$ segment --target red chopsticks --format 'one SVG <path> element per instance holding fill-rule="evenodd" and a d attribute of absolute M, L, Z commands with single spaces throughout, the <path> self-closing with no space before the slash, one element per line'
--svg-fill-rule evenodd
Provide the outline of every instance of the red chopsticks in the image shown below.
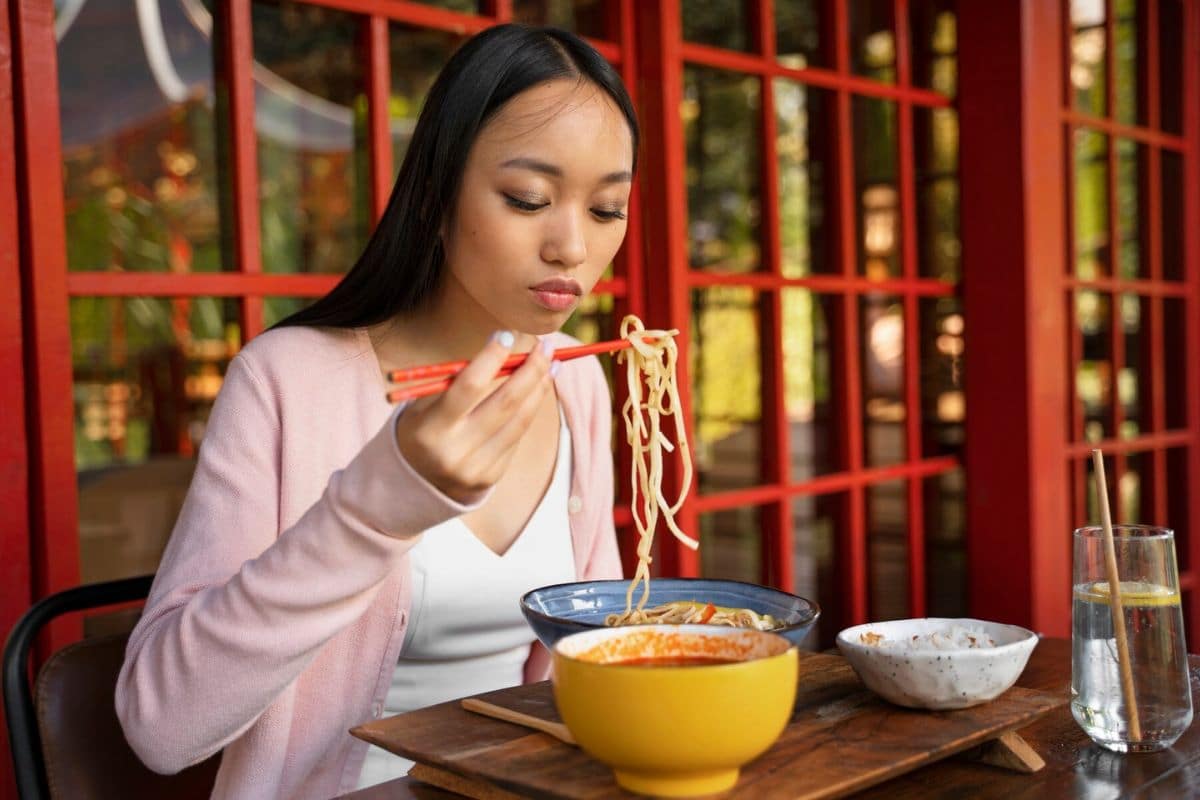
<path fill-rule="evenodd" d="M 394 403 L 439 393 L 447 389 L 456 375 L 467 366 L 468 361 L 455 361 L 390 371 L 386 376 L 390 383 L 402 383 L 431 378 L 439 379 L 389 391 L 387 395 L 388 401 Z M 555 350 L 551 357 L 555 361 L 564 361 L 591 355 L 614 352 L 630 347 L 630 341 L 623 339 Z M 528 354 L 513 354 L 507 358 L 497 376 L 508 376 L 524 363 Z M 644 341 L 653 342 L 653 337 L 646 336 Z"/>

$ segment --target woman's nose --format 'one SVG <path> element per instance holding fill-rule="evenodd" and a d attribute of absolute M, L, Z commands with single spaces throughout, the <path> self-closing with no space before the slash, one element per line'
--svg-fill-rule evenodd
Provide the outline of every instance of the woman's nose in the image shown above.
<path fill-rule="evenodd" d="M 549 263 L 557 263 L 567 268 L 576 267 L 584 263 L 587 257 L 587 246 L 585 238 L 585 221 L 578 212 L 565 210 L 550 221 L 542 246 L 542 258 Z"/>

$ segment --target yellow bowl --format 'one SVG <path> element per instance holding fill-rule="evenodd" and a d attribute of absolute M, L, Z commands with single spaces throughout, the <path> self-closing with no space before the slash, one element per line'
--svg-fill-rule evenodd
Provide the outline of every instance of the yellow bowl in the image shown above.
<path fill-rule="evenodd" d="M 581 632 L 560 639 L 554 649 L 554 691 L 559 713 L 582 749 L 613 768 L 618 785 L 633 792 L 664 797 L 689 797 L 725 791 L 737 782 L 740 767 L 766 751 L 781 734 L 792 712 L 797 687 L 798 651 L 787 639 L 769 632 L 695 625 L 641 625 Z M 663 665 L 662 658 L 708 659 L 708 664 Z M 621 663 L 641 659 L 661 660 L 656 664 Z"/>

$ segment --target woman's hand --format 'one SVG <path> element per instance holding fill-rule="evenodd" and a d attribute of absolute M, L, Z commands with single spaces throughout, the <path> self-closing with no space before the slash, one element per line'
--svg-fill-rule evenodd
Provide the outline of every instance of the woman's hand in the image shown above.
<path fill-rule="evenodd" d="M 512 459 L 523 433 L 529 429 L 534 415 L 551 387 L 550 358 L 552 347 L 548 341 L 533 349 L 524 364 L 498 386 L 494 386 L 495 377 L 511 351 L 514 336 L 507 331 L 494 335 L 484 348 L 458 375 L 444 393 L 414 402 L 398 416 L 395 432 L 401 453 L 418 473 L 450 498 L 462 502 L 497 483 Z"/>

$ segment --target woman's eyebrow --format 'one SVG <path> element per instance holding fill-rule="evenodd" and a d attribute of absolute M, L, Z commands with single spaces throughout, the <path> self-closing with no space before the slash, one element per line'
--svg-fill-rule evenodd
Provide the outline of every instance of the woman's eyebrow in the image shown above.
<path fill-rule="evenodd" d="M 563 169 L 555 165 L 532 158 L 524 157 L 517 157 L 501 163 L 501 168 L 512 168 L 525 169 L 544 174 L 557 178 L 563 178 Z M 632 173 L 628 171 L 618 171 L 605 175 L 600 179 L 600 183 L 632 182 Z"/>

